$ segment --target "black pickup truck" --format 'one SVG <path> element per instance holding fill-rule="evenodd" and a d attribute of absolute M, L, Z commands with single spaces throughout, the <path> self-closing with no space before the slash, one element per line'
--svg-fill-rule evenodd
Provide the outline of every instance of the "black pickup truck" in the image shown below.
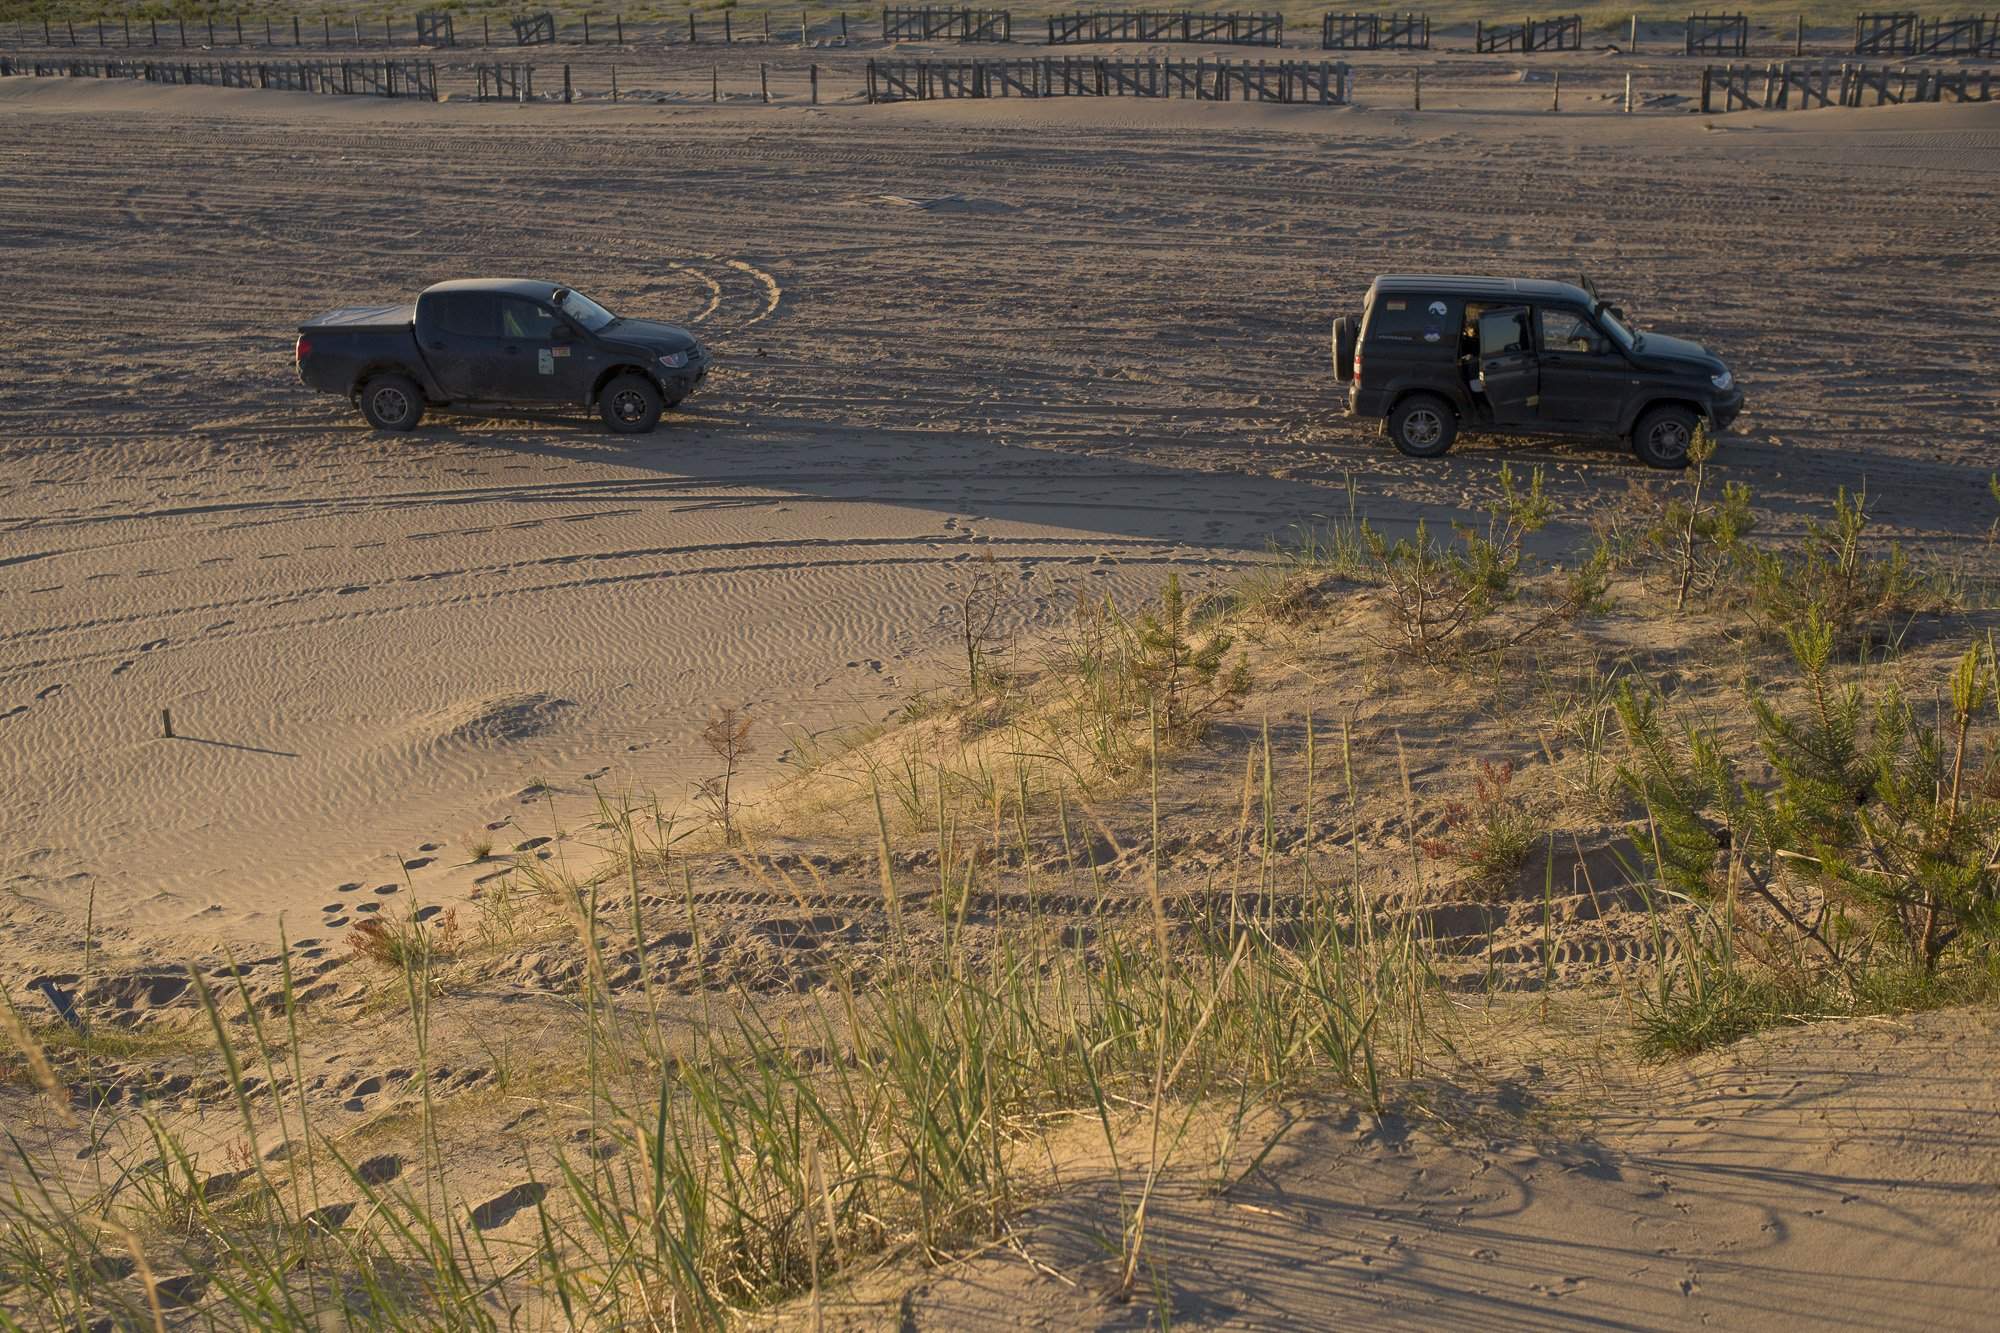
<path fill-rule="evenodd" d="M 519 279 L 469 279 L 441 283 L 423 291 L 412 306 L 346 308 L 322 315 L 300 326 L 295 356 L 300 379 L 309 389 L 349 395 L 372 426 L 387 431 L 413 430 L 429 406 L 566 404 L 597 408 L 609 429 L 625 434 L 651 431 L 663 410 L 676 405 L 702 381 L 710 366 L 709 354 L 689 332 L 674 325 L 619 317 L 576 291 L 551 282 Z"/>

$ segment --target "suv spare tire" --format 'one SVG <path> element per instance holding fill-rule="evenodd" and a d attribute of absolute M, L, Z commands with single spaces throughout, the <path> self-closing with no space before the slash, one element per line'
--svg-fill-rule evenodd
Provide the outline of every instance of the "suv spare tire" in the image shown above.
<path fill-rule="evenodd" d="M 1387 419 L 1388 434 L 1398 450 L 1407 456 L 1419 458 L 1434 458 L 1446 454 L 1455 438 L 1458 417 L 1452 407 L 1441 398 L 1428 394 L 1415 394 L 1400 400 Z"/>
<path fill-rule="evenodd" d="M 1358 336 L 1358 321 L 1353 316 L 1338 318 L 1333 324 L 1332 337 L 1332 349 L 1334 373 L 1337 380 L 1344 383 L 1352 379 L 1354 358 Z"/>

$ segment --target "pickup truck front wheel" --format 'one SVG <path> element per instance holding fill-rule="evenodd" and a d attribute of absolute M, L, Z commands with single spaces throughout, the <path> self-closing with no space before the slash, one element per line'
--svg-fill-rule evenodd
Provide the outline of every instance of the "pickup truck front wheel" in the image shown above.
<path fill-rule="evenodd" d="M 604 388 L 599 397 L 600 415 L 610 430 L 617 433 L 639 434 L 651 431 L 657 423 L 663 409 L 660 393 L 650 381 L 636 374 L 625 374 L 611 380 Z"/>
<path fill-rule="evenodd" d="M 416 384 L 405 376 L 393 375 L 378 375 L 364 383 L 359 397 L 361 410 L 369 424 L 379 430 L 405 433 L 415 428 L 423 418 L 425 405 L 422 392 Z"/>

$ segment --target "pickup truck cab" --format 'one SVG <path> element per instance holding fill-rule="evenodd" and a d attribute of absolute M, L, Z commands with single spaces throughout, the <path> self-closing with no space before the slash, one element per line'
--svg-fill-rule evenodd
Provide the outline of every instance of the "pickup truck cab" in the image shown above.
<path fill-rule="evenodd" d="M 1382 420 L 1394 445 L 1407 456 L 1429 458 L 1444 455 L 1460 430 L 1525 435 L 1562 434 L 1623 438 L 1645 464 L 1660 468 L 1685 468 L 1695 428 L 1704 421 L 1716 434 L 1726 430 L 1743 409 L 1744 393 L 1728 367 L 1700 344 L 1632 328 L 1619 308 L 1600 301 L 1593 286 L 1523 279 L 1384 274 L 1371 283 L 1361 316 L 1337 319 L 1333 331 L 1335 376 L 1348 384 L 1348 413 Z"/>
<path fill-rule="evenodd" d="M 620 317 L 574 290 L 546 280 L 467 278 L 426 288 L 411 305 L 340 309 L 320 316 L 300 326 L 295 355 L 300 380 L 311 389 L 348 395 L 371 425 L 385 431 L 411 431 L 429 406 L 520 405 L 595 407 L 611 431 L 643 434 L 702 381 L 710 366 L 709 354 L 689 332 L 673 325 Z"/>

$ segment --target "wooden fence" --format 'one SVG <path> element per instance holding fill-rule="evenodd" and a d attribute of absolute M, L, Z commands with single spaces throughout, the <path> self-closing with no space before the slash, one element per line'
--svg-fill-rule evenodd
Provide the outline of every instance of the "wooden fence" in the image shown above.
<path fill-rule="evenodd" d="M 1324 61 L 1141 60 L 1080 57 L 1046 57 L 1034 59 L 965 61 L 907 60 L 869 60 L 866 72 L 866 100 L 873 103 L 950 98 L 1120 96 L 1343 106 L 1350 99 L 1351 71 L 1345 63 Z"/>
<path fill-rule="evenodd" d="M 1528 18 L 1518 23 L 1488 24 L 1482 20 L 1478 21 L 1475 32 L 1475 49 L 1480 52 L 1516 52 L 1524 54 L 1546 51 L 1574 51 L 1582 48 L 1582 21 L 1579 14 L 1545 19 Z"/>
<path fill-rule="evenodd" d="M 1207 13 L 1184 11 L 1126 11 L 1080 12 L 1051 15 L 1048 20 L 1048 45 L 1129 41 L 1281 46 L 1283 41 L 1283 17 L 1275 13 Z"/>
<path fill-rule="evenodd" d="M 1006 10 L 938 7 L 908 8 L 886 8 L 882 10 L 882 37 L 885 42 L 907 40 L 953 40 L 963 42 L 1012 42 L 1011 12 Z"/>
<path fill-rule="evenodd" d="M 1401 14 L 1350 13 L 1325 15 L 1322 27 L 1322 50 L 1428 49 L 1430 45 L 1430 20 L 1427 14 L 1407 13 Z"/>
<path fill-rule="evenodd" d="M 1684 23 L 1684 54 L 1745 55 L 1747 51 L 1749 29 L 1746 14 L 1689 14 Z"/>
<path fill-rule="evenodd" d="M 534 68 L 532 64 L 483 63 L 475 65 L 476 85 L 475 101 L 483 102 L 496 101 L 519 102 L 533 101 L 535 95 L 533 81 Z"/>
<path fill-rule="evenodd" d="M 1703 68 L 1699 100 L 1702 113 L 1717 114 L 1736 110 L 1803 109 L 1946 101 L 1991 102 L 1994 71 L 1910 66 L 1893 67 L 1829 61 L 1788 61 L 1783 63 L 1712 66 Z"/>
<path fill-rule="evenodd" d="M 1980 15 L 1927 19 L 1920 22 L 1916 42 L 1916 53 L 1922 55 L 2000 57 L 2000 12 L 1990 16 Z"/>
<path fill-rule="evenodd" d="M 1853 55 L 1913 55 L 1919 16 L 1914 12 L 1893 13 L 1861 13 L 1856 16 Z"/>
<path fill-rule="evenodd" d="M 432 47 L 456 47 L 456 39 L 453 15 L 442 12 L 427 12 L 416 15 L 417 45 Z"/>
<path fill-rule="evenodd" d="M 366 95 L 436 101 L 438 97 L 435 63 L 427 60 L 333 60 L 270 62 L 235 61 L 216 62 L 87 60 L 0 61 L 0 75 L 32 74 L 37 77 L 110 78 L 139 80 L 156 84 L 301 91 L 332 95 Z"/>

